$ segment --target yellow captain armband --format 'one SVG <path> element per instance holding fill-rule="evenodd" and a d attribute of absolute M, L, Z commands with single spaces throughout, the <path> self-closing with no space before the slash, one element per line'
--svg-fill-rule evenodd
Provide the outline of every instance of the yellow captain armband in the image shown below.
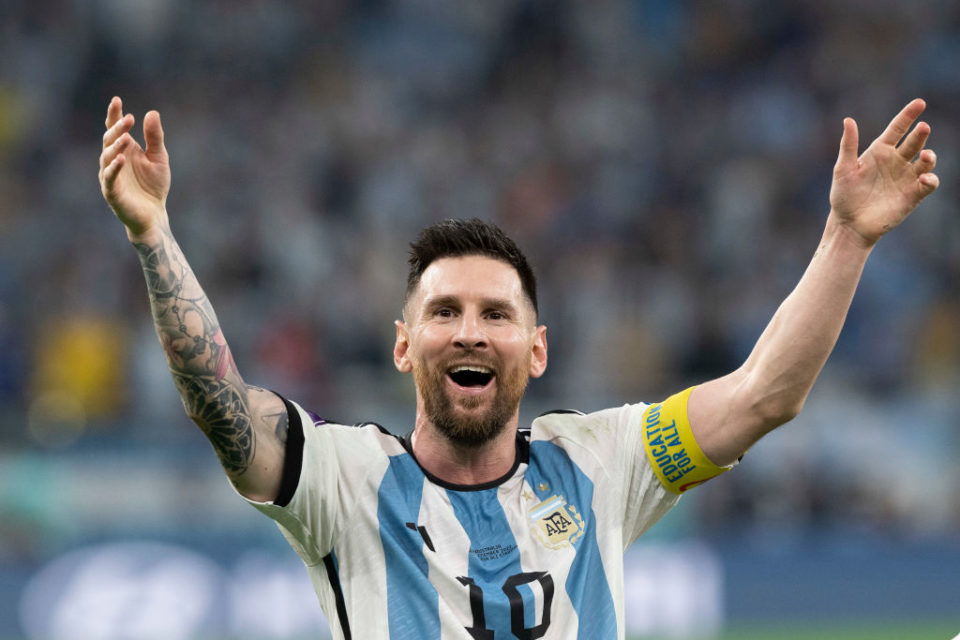
<path fill-rule="evenodd" d="M 643 416 L 643 437 L 644 447 L 651 466 L 665 488 L 676 494 L 680 494 L 719 475 L 733 467 L 720 467 L 711 462 L 704 454 L 694 439 L 687 414 L 688 399 L 694 387 L 692 387 L 660 403 L 649 406 Z"/>

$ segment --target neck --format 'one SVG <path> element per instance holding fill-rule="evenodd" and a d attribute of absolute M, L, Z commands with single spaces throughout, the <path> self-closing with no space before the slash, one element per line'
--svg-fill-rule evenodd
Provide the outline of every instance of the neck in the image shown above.
<path fill-rule="evenodd" d="M 434 476 L 452 484 L 469 485 L 482 484 L 493 481 L 505 475 L 514 465 L 516 454 L 516 435 L 518 424 L 518 418 L 516 414 L 494 438 L 479 447 L 467 447 L 459 445 L 442 435 L 422 412 L 418 411 L 415 429 L 411 438 L 411 446 L 420 465 Z"/>

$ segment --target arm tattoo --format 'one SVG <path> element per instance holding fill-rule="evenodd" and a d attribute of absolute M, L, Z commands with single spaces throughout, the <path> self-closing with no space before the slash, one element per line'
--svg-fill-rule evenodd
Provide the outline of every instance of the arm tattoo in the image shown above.
<path fill-rule="evenodd" d="M 242 474 L 249 466 L 254 454 L 256 443 L 250 414 L 246 406 L 246 395 L 235 385 L 205 376 L 186 376 L 174 371 L 173 376 L 187 412 L 198 424 L 212 444 L 224 468 L 231 476 Z"/>
<path fill-rule="evenodd" d="M 255 452 L 256 443 L 246 387 L 241 380 L 213 309 L 172 235 L 167 230 L 161 242 L 154 245 L 134 243 L 145 274 L 154 322 L 174 380 L 188 414 L 206 434 L 231 480 L 242 474 L 249 468 Z"/>
<path fill-rule="evenodd" d="M 265 416 L 266 420 L 275 420 L 276 425 L 275 427 L 274 434 L 278 443 L 282 446 L 286 446 L 289 428 L 289 418 L 286 410 Z"/>

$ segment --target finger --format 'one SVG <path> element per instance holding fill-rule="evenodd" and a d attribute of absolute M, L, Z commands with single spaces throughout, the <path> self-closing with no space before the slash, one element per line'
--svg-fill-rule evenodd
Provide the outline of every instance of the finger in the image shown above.
<path fill-rule="evenodd" d="M 838 169 L 856 165 L 858 154 L 858 128 L 855 120 L 849 117 L 844 119 L 843 124 L 843 133 L 841 138 L 837 166 Z"/>
<path fill-rule="evenodd" d="M 125 157 L 121 154 L 116 156 L 110 164 L 103 170 L 102 183 L 102 189 L 105 196 L 112 191 L 118 175 L 125 162 Z"/>
<path fill-rule="evenodd" d="M 153 159 L 164 156 L 166 152 L 164 144 L 164 134 L 161 122 L 160 115 L 157 111 L 153 110 L 145 114 L 143 129 L 147 155 Z"/>
<path fill-rule="evenodd" d="M 922 150 L 931 130 L 929 125 L 925 122 L 919 122 L 904 140 L 898 149 L 899 154 L 905 159 L 911 160 Z"/>
<path fill-rule="evenodd" d="M 132 128 L 135 119 L 132 114 L 126 114 L 112 125 L 103 135 L 103 148 L 105 149 L 112 144 L 121 136 Z"/>
<path fill-rule="evenodd" d="M 109 165 L 117 155 L 123 152 L 135 142 L 128 133 L 125 133 L 112 144 L 103 150 L 100 157 L 100 166 L 105 167 Z"/>
<path fill-rule="evenodd" d="M 921 99 L 917 98 L 906 105 L 893 119 L 881 135 L 877 140 L 882 143 L 892 145 L 896 145 L 899 140 L 906 134 L 912 124 L 925 108 L 927 104 Z"/>
<path fill-rule="evenodd" d="M 107 129 L 111 128 L 122 116 L 122 102 L 120 98 L 115 95 L 111 100 L 108 106 L 105 125 Z"/>
<path fill-rule="evenodd" d="M 930 149 L 925 149 L 920 152 L 915 164 L 916 169 L 919 174 L 925 174 L 930 172 L 935 168 L 937 159 L 934 151 Z"/>
<path fill-rule="evenodd" d="M 937 175 L 932 173 L 923 173 L 919 178 L 921 197 L 925 197 L 938 188 L 939 184 L 939 179 Z"/>

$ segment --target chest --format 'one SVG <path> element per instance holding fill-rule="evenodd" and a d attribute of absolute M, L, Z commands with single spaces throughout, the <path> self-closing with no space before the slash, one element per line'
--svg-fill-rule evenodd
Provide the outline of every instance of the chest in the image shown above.
<path fill-rule="evenodd" d="M 620 529 L 600 522 L 595 508 L 596 488 L 588 476 L 562 455 L 553 460 L 531 455 L 510 478 L 497 486 L 475 490 L 457 490 L 430 481 L 410 456 L 396 456 L 375 488 L 377 508 L 366 510 L 364 530 L 377 531 L 388 617 L 390 630 L 422 626 L 425 620 L 436 621 L 437 626 L 469 632 L 469 637 L 502 637 L 480 633 L 491 629 L 510 630 L 504 637 L 538 637 L 549 628 L 575 627 L 581 607 L 604 612 L 616 629 L 612 593 L 604 557 L 620 554 L 619 543 L 609 533 Z M 434 637 L 432 630 L 421 637 Z"/>

